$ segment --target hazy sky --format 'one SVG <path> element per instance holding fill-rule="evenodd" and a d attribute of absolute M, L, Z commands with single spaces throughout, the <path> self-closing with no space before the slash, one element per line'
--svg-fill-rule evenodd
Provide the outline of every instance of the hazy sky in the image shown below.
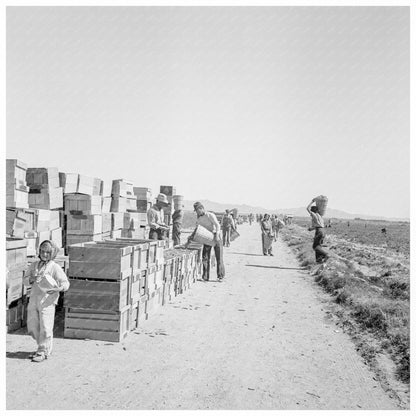
<path fill-rule="evenodd" d="M 123 178 L 133 181 L 135 185 L 151 187 L 155 196 L 161 184 L 176 186 L 177 192 L 192 200 L 203 199 L 226 203 L 247 204 L 273 209 L 304 206 L 316 195 L 327 194 L 330 207 L 356 213 L 408 218 L 410 209 L 409 136 L 410 77 L 409 7 L 8 7 L 7 12 L 7 101 L 7 157 L 19 159 L 34 167 L 56 166 L 63 172 L 77 172 L 107 180 Z"/>

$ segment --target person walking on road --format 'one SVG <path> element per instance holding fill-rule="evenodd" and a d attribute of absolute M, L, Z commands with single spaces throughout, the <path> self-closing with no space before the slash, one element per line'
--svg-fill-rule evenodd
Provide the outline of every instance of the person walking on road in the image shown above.
<path fill-rule="evenodd" d="M 220 225 L 214 213 L 206 211 L 202 203 L 196 202 L 194 205 L 194 210 L 197 215 L 197 220 L 196 225 L 199 225 L 205 228 L 213 234 L 215 243 L 214 250 L 217 267 L 217 280 L 222 281 L 225 276 L 225 270 L 223 260 L 223 245 L 220 236 Z M 202 253 L 203 273 L 202 279 L 208 282 L 210 275 L 210 270 L 211 246 L 204 244 Z M 188 244 L 192 239 L 192 234 L 188 239 Z"/>
<path fill-rule="evenodd" d="M 148 225 L 150 226 L 149 239 L 154 240 L 166 240 L 166 233 L 168 232 L 169 228 L 164 222 L 163 208 L 168 206 L 169 202 L 166 195 L 162 193 L 159 193 L 156 199 L 156 203 L 151 207 L 147 213 Z"/>
<path fill-rule="evenodd" d="M 272 224 L 270 220 L 270 215 L 266 213 L 261 221 L 260 226 L 261 224 L 262 238 L 262 245 L 263 255 L 268 255 L 273 256 L 272 249 L 272 244 L 274 239 L 272 227 Z"/>
<path fill-rule="evenodd" d="M 222 219 L 221 225 L 222 227 L 223 243 L 225 247 L 229 247 L 230 245 L 230 236 L 231 230 L 235 230 L 235 225 L 234 220 L 228 209 L 225 212 L 225 214 Z"/>
<path fill-rule="evenodd" d="M 274 241 L 277 241 L 279 231 L 284 225 L 283 221 L 279 219 L 277 215 L 275 214 L 273 214 L 271 219 L 272 223 L 272 228 L 274 236 Z"/>
<path fill-rule="evenodd" d="M 310 231 L 315 230 L 315 234 L 313 244 L 313 248 L 315 252 L 316 263 L 324 263 L 328 260 L 329 256 L 326 250 L 324 250 L 322 246 L 324 239 L 324 221 L 321 215 L 319 214 L 317 206 L 312 204 L 316 203 L 314 198 L 306 208 L 311 217 L 312 225 L 307 229 Z"/>
<path fill-rule="evenodd" d="M 39 260 L 31 264 L 28 270 L 25 274 L 24 285 L 32 285 L 27 314 L 27 331 L 37 343 L 37 351 L 30 355 L 33 362 L 41 362 L 48 358 L 52 353 L 54 320 L 55 316 L 55 307 L 58 302 L 59 296 L 59 292 L 67 291 L 69 287 L 69 281 L 64 271 L 54 260 L 60 249 L 51 240 L 44 240 L 39 247 Z"/>

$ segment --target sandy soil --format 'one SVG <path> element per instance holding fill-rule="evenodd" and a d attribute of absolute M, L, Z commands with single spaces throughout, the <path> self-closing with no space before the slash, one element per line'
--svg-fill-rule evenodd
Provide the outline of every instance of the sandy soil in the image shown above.
<path fill-rule="evenodd" d="M 22 331 L 6 335 L 7 409 L 273 409 L 397 409 L 397 403 L 385 393 L 355 350 L 354 343 L 327 316 L 326 297 L 307 272 L 301 269 L 287 246 L 279 240 L 274 247 L 275 257 L 262 257 L 259 226 L 254 224 L 240 226 L 241 237 L 225 250 L 226 278 L 224 282 L 197 282 L 187 291 L 159 310 L 121 343 L 65 339 L 59 336 L 54 340 L 54 354 L 43 363 L 33 363 L 26 357 L 35 347 L 33 340 Z M 211 279 L 215 279 L 214 268 Z"/>

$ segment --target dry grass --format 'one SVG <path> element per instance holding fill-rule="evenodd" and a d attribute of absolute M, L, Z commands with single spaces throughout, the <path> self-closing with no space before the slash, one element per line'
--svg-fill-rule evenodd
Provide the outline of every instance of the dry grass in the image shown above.
<path fill-rule="evenodd" d="M 409 291 L 409 268 L 406 253 L 398 253 L 396 244 L 394 249 L 381 250 L 343 239 L 333 235 L 327 237 L 328 247 L 332 255 L 325 269 L 316 265 L 312 248 L 313 234 L 309 232 L 303 227 L 294 225 L 285 228 L 281 234 L 290 247 L 296 254 L 302 266 L 310 268 L 316 282 L 332 295 L 334 302 L 339 304 L 344 325 L 350 323 L 349 327 L 355 330 L 351 332 L 356 341 L 360 346 L 359 351 L 367 361 L 372 361 L 377 350 L 367 339 L 374 339 L 374 345 L 381 345 L 382 352 L 388 352 L 397 366 L 396 375 L 402 382 L 409 383 L 410 379 L 410 348 L 409 325 L 410 314 Z M 409 245 L 404 245 L 405 251 Z"/>

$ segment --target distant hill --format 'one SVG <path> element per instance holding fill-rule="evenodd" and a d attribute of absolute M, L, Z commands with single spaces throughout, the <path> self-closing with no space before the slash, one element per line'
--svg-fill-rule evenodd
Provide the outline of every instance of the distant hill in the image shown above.
<path fill-rule="evenodd" d="M 207 200 L 199 200 L 207 210 L 217 212 L 223 212 L 227 209 L 237 208 L 239 212 L 247 214 L 250 213 L 259 214 L 263 213 L 276 214 L 291 214 L 300 217 L 307 217 L 308 215 L 305 207 L 291 208 L 284 208 L 276 210 L 272 210 L 261 207 L 250 206 L 245 204 L 240 205 L 231 203 L 227 204 L 215 202 Z M 341 210 L 328 208 L 325 217 L 328 218 L 353 219 L 358 218 L 368 220 L 404 221 L 409 222 L 409 218 L 391 218 L 358 214 L 351 214 Z M 190 201 L 184 200 L 184 209 L 191 211 L 193 210 L 193 203 L 196 201 Z"/>

